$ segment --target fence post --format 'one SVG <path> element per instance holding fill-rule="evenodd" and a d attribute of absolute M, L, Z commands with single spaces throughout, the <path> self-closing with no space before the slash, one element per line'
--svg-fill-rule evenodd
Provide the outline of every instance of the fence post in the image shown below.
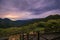
<path fill-rule="evenodd" d="M 29 33 L 27 33 L 27 40 L 29 40 Z"/>
<path fill-rule="evenodd" d="M 37 40 L 40 40 L 40 33 L 41 32 L 37 31 L 37 36 L 38 36 Z"/>
<path fill-rule="evenodd" d="M 24 40 L 24 33 L 21 33 L 20 38 L 20 40 Z"/>

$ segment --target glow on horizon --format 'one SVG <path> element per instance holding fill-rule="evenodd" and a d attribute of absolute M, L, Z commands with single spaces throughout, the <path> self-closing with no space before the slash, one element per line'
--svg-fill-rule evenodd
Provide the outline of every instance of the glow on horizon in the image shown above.
<path fill-rule="evenodd" d="M 8 18 L 12 20 L 12 19 L 15 20 L 25 20 L 29 19 L 42 18 L 49 16 L 49 15 L 60 14 L 60 0 L 0 0 L 0 18 Z"/>
<path fill-rule="evenodd" d="M 29 17 L 30 15 L 31 17 L 31 12 L 24 12 L 26 11 L 21 12 L 9 11 L 10 12 L 5 12 L 5 15 L 1 15 L 1 18 L 8 18 L 12 20 L 18 20 L 18 19 L 22 20 Z M 2 12 L 2 14 L 3 14 L 3 13 Z"/>
<path fill-rule="evenodd" d="M 6 15 L 5 18 L 12 18 L 13 19 L 14 18 L 18 18 L 18 16 L 10 15 Z"/>

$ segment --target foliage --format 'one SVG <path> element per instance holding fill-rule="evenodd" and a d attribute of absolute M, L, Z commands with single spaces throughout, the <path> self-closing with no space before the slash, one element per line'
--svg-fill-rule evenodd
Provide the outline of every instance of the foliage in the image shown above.
<path fill-rule="evenodd" d="M 10 19 L 0 19 L 0 37 L 13 35 L 15 34 L 24 33 L 28 33 L 32 31 L 37 31 L 35 32 L 39 31 L 40 33 L 45 32 L 49 33 L 56 32 L 60 32 L 60 19 L 59 15 L 57 16 L 58 15 L 53 16 L 52 17 L 50 16 L 49 15 L 46 19 L 45 17 L 43 21 L 41 18 L 40 20 L 30 21 L 31 22 L 27 21 L 30 23 L 25 23 L 28 25 L 23 26 L 19 25 L 20 23 L 18 25 L 18 22 L 9 20 Z M 54 19 L 54 17 L 55 17 L 55 18 Z M 58 17 L 59 17 L 59 18 L 58 19 Z M 21 27 L 18 27 L 19 26 Z"/>
<path fill-rule="evenodd" d="M 60 23 L 59 25 L 60 21 L 56 20 L 48 20 L 46 23 L 46 28 L 45 26 L 46 30 L 46 31 L 51 32 L 59 32 L 60 30 L 59 31 L 60 27 Z"/>

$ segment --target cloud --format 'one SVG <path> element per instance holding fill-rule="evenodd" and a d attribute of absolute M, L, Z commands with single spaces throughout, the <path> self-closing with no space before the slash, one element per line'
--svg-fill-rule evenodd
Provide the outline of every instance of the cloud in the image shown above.
<path fill-rule="evenodd" d="M 42 18 L 46 17 L 50 15 L 56 14 L 60 14 L 60 10 L 50 10 L 52 11 L 45 12 L 41 14 L 37 15 L 32 15 L 32 12 L 28 12 L 24 11 L 18 12 L 13 11 L 5 12 L 4 16 L 3 13 L 2 13 L 0 17 L 1 18 L 8 18 L 12 20 L 23 20 L 36 18 Z"/>
<path fill-rule="evenodd" d="M 15 8 L 19 10 L 19 11 L 23 10 L 21 11 L 29 11 L 27 10 L 31 11 L 31 9 L 35 9 L 35 10 L 39 9 L 41 10 L 42 9 L 47 7 L 47 8 L 55 6 L 56 4 L 55 5 L 56 1 L 54 0 L 2 0 L 2 2 L 0 4 L 2 5 L 2 9 L 9 10 L 11 10 L 11 8 Z M 33 10 L 33 11 L 34 11 L 34 10 Z"/>
<path fill-rule="evenodd" d="M 41 14 L 38 15 L 34 15 L 35 18 L 44 18 L 50 15 L 52 15 L 59 14 L 60 16 L 60 10 L 50 10 L 52 11 L 45 12 Z"/>
<path fill-rule="evenodd" d="M 21 11 L 23 12 L 21 12 L 9 11 L 10 12 L 5 12 L 5 15 L 3 15 L 3 12 L 0 17 L 1 18 L 8 18 L 12 20 L 15 20 L 20 19 L 21 20 L 26 18 L 31 15 L 31 12 Z"/>
<path fill-rule="evenodd" d="M 59 12 L 59 14 L 60 14 L 59 10 L 60 12 L 59 8 L 60 10 L 60 1 L 58 0 L 0 0 L 0 18 L 4 18 L 17 19 L 15 20 L 20 19 L 26 19 L 39 18 L 45 17 L 51 14 L 54 14 Z M 55 13 L 55 11 L 56 11 L 56 12 Z"/>

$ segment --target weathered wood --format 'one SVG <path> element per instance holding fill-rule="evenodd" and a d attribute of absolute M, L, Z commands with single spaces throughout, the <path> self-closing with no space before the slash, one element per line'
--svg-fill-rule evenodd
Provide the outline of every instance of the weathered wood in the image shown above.
<path fill-rule="evenodd" d="M 60 38 L 60 34 L 58 33 L 59 34 L 54 33 L 56 34 L 52 33 L 54 34 L 40 34 L 40 32 L 37 32 L 32 34 L 26 33 L 19 34 L 13 35 L 12 35 L 6 38 L 7 37 L 0 38 L 0 40 L 8 40 L 6 39 L 11 40 L 31 40 L 31 39 L 28 38 L 31 37 L 32 39 L 33 40 L 36 40 L 34 39 L 39 40 L 53 40 L 57 39 L 55 40 L 60 39 L 59 36 Z"/>
<path fill-rule="evenodd" d="M 27 33 L 27 40 L 29 40 L 29 33 Z"/>
<path fill-rule="evenodd" d="M 16 35 L 11 35 L 8 40 L 20 40 L 20 35 L 19 37 L 20 34 Z"/>
<path fill-rule="evenodd" d="M 37 32 L 38 36 L 37 40 L 40 40 L 40 34 L 41 33 Z"/>

